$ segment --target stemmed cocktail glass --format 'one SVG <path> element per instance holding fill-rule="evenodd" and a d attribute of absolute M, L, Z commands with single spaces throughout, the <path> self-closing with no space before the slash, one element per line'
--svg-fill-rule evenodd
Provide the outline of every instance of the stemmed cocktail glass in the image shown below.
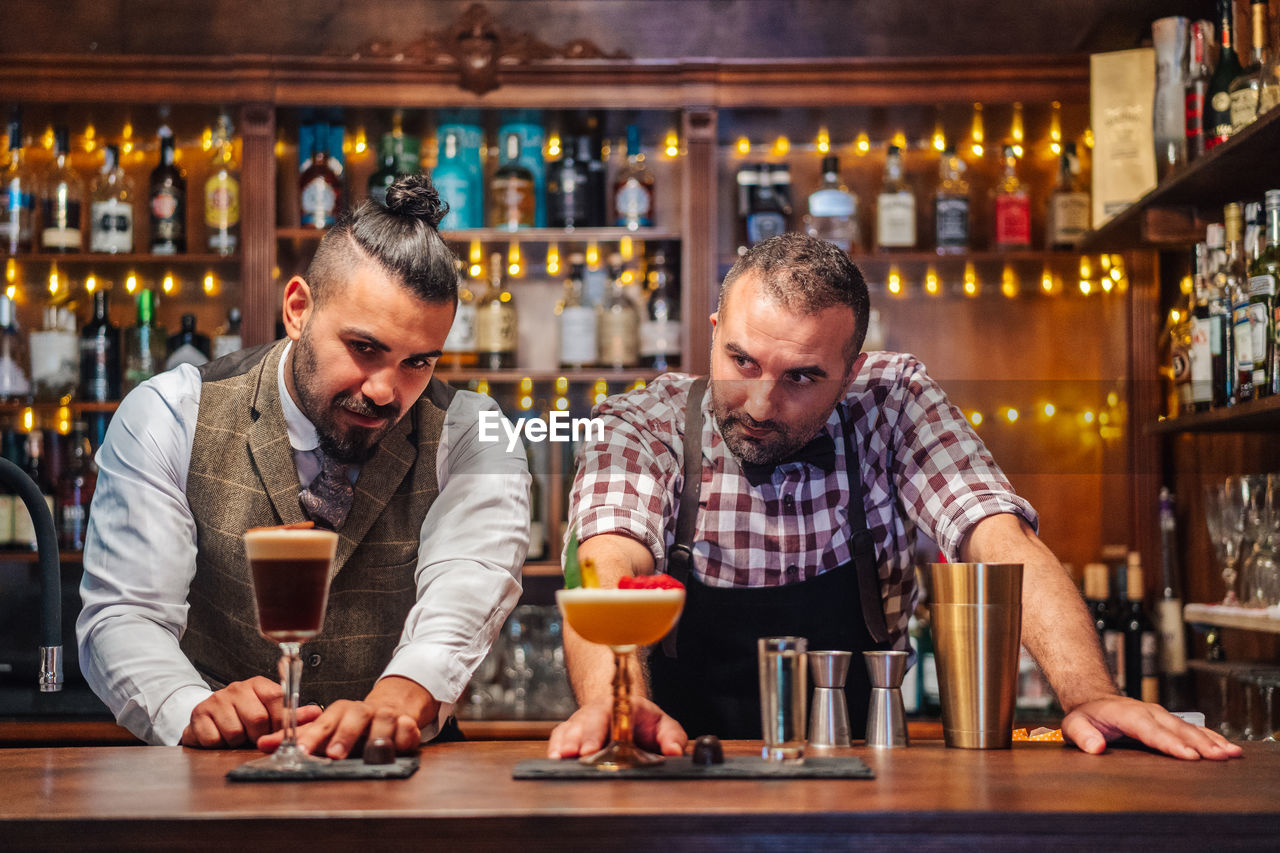
<path fill-rule="evenodd" d="M 684 589 L 622 589 L 576 588 L 557 591 L 556 598 L 566 623 L 587 641 L 609 646 L 615 657 L 611 741 L 605 748 L 594 754 L 580 759 L 582 763 L 604 770 L 615 770 L 663 763 L 663 757 L 640 749 L 634 743 L 631 697 L 631 662 L 638 646 L 655 643 L 662 639 L 675 624 L 682 610 L 685 594 Z"/>
<path fill-rule="evenodd" d="M 247 766 L 268 770 L 295 771 L 307 766 L 329 763 L 329 759 L 311 755 L 298 746 L 296 735 L 301 665 L 300 653 L 301 643 L 317 635 L 322 628 L 327 600 L 331 567 L 339 537 L 333 531 L 287 526 L 250 529 L 244 536 L 247 557 L 251 566 L 260 634 L 280 645 L 282 653 L 280 667 L 285 712 L 283 741 L 271 755 L 251 762 Z"/>
<path fill-rule="evenodd" d="M 1211 484 L 1206 487 L 1206 521 L 1211 539 L 1222 563 L 1222 576 L 1226 589 L 1222 605 L 1240 605 L 1236 590 L 1237 568 L 1245 535 L 1248 483 L 1243 477 L 1229 477 L 1225 482 Z"/>

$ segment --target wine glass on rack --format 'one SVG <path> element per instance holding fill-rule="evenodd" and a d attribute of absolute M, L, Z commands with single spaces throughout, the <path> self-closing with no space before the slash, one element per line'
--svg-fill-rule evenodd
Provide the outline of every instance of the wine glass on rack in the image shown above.
<path fill-rule="evenodd" d="M 264 770 L 294 772 L 312 766 L 330 763 L 330 759 L 314 756 L 299 747 L 297 741 L 297 713 L 302 665 L 300 656 L 301 644 L 319 634 L 323 624 L 328 594 L 331 567 L 338 540 L 336 532 L 312 528 L 305 525 L 249 529 L 244 535 L 246 554 L 251 568 L 260 634 L 279 644 L 282 654 L 280 665 L 285 714 L 283 740 L 271 755 L 249 762 L 246 766 Z"/>
<path fill-rule="evenodd" d="M 1241 599 L 1246 606 L 1269 607 L 1280 603 L 1280 556 L 1277 552 L 1277 537 L 1280 532 L 1280 494 L 1280 475 L 1269 474 L 1246 477 L 1248 489 L 1246 511 L 1247 537 L 1254 545 L 1243 563 L 1241 574 Z"/>
<path fill-rule="evenodd" d="M 1206 488 L 1206 521 L 1209 532 L 1222 565 L 1222 576 L 1226 590 L 1222 605 L 1238 606 L 1240 601 L 1236 591 L 1237 570 L 1245 533 L 1245 497 L 1248 488 L 1243 477 L 1230 477 L 1224 482 L 1209 484 Z"/>

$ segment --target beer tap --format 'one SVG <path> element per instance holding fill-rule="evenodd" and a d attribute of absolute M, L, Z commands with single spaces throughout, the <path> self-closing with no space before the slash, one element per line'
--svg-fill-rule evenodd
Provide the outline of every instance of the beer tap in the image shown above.
<path fill-rule="evenodd" d="M 61 583 L 58 544 L 53 519 L 48 506 L 36 483 L 18 466 L 6 459 L 0 458 L 0 483 L 19 495 L 34 521 L 41 578 L 41 622 L 39 692 L 58 692 L 63 686 L 61 612 Z"/>

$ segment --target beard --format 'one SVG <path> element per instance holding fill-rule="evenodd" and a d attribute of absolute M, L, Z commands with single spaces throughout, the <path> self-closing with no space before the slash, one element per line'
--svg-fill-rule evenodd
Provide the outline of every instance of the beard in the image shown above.
<path fill-rule="evenodd" d="M 776 465 L 796 453 L 815 436 L 829 418 L 836 402 L 843 393 L 838 383 L 831 383 L 838 390 L 830 406 L 817 411 L 810 417 L 800 423 L 786 423 L 776 420 L 758 421 L 742 411 L 732 409 L 718 392 L 718 383 L 713 379 L 710 383 L 711 407 L 722 437 L 730 451 L 741 461 L 754 465 Z M 748 429 L 766 434 L 760 435 L 748 433 Z"/>
<path fill-rule="evenodd" d="M 373 457 L 381 440 L 398 422 L 401 407 L 393 403 L 381 406 L 372 403 L 362 396 L 343 391 L 326 400 L 322 389 L 321 370 L 307 331 L 305 327 L 295 347 L 292 365 L 293 384 L 299 398 L 299 408 L 316 428 L 321 452 L 342 464 L 363 464 Z M 339 420 L 339 414 L 343 409 L 366 417 L 385 419 L 386 423 L 379 427 L 373 428 L 344 423 Z"/>

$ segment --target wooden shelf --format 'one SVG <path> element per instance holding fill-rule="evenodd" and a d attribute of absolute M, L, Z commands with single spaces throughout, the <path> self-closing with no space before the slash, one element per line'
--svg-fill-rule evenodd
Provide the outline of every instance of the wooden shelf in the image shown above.
<path fill-rule="evenodd" d="M 74 401 L 67 403 L 38 401 L 29 403 L 24 401 L 0 401 L 0 415 L 20 413 L 24 409 L 29 406 L 37 411 L 55 411 L 65 405 L 73 412 L 90 413 L 104 412 L 109 413 L 113 412 L 120 406 L 120 401 L 95 402 L 84 402 Z"/>
<path fill-rule="evenodd" d="M 1280 608 L 1261 609 L 1238 607 L 1229 607 L 1217 604 L 1187 604 L 1184 608 L 1184 620 L 1189 622 L 1275 634 L 1280 634 Z"/>
<path fill-rule="evenodd" d="M 42 253 L 22 254 L 11 256 L 19 263 L 48 263 L 121 265 L 130 264 L 185 266 L 214 264 L 225 265 L 233 265 L 241 263 L 238 255 L 223 255 L 211 253 L 189 253 L 170 255 L 159 255 L 147 253 L 80 253 Z"/>
<path fill-rule="evenodd" d="M 1081 249 L 1088 252 L 1128 250 L 1143 245 L 1150 245 L 1144 227 L 1148 212 L 1164 208 L 1219 209 L 1229 202 L 1255 198 L 1273 185 L 1280 161 L 1276 160 L 1276 151 L 1280 149 L 1280 110 L 1273 110 L 1167 179 L 1086 238 Z M 1183 246 L 1191 244 L 1183 239 L 1160 243 L 1165 246 Z"/>
<path fill-rule="evenodd" d="M 493 384 L 512 384 L 526 378 L 536 382 L 550 382 L 563 377 L 572 383 L 593 382 L 599 380 L 613 382 L 633 382 L 637 380 L 650 381 L 661 373 L 650 368 L 616 369 L 607 368 L 574 370 L 540 370 L 504 369 L 488 370 L 477 368 L 460 368 L 456 369 L 437 369 L 433 376 L 447 383 L 463 383 L 475 380 L 486 380 Z"/>
<path fill-rule="evenodd" d="M 1148 427 L 1149 433 L 1257 432 L 1280 430 L 1280 396 L 1271 396 L 1239 404 L 1234 406 L 1162 419 Z"/>
<path fill-rule="evenodd" d="M 1080 256 L 1085 253 L 1080 250 L 1015 250 L 1005 251 L 984 250 L 950 254 L 940 254 L 928 251 L 895 253 L 891 252 L 850 253 L 851 260 L 860 265 L 893 264 L 933 264 L 945 266 L 949 265 L 1032 262 L 1052 264 L 1059 263 L 1078 263 Z"/>
<path fill-rule="evenodd" d="M 38 554 L 33 550 L 4 549 L 0 549 L 0 564 L 34 564 L 38 562 Z M 66 565 L 79 565 L 83 557 L 83 552 L 79 550 L 59 550 L 59 557 L 60 563 Z"/>
<path fill-rule="evenodd" d="M 587 228 L 569 230 L 560 228 L 527 228 L 515 230 L 492 228 L 451 230 L 441 232 L 441 236 L 448 242 L 468 242 L 472 241 L 491 242 L 551 243 L 619 242 L 624 236 L 639 241 L 674 241 L 683 239 L 679 230 L 656 228 L 641 228 L 633 231 L 619 227 Z M 297 227 L 276 228 L 277 239 L 298 242 L 319 241 L 327 231 L 321 229 Z"/>

